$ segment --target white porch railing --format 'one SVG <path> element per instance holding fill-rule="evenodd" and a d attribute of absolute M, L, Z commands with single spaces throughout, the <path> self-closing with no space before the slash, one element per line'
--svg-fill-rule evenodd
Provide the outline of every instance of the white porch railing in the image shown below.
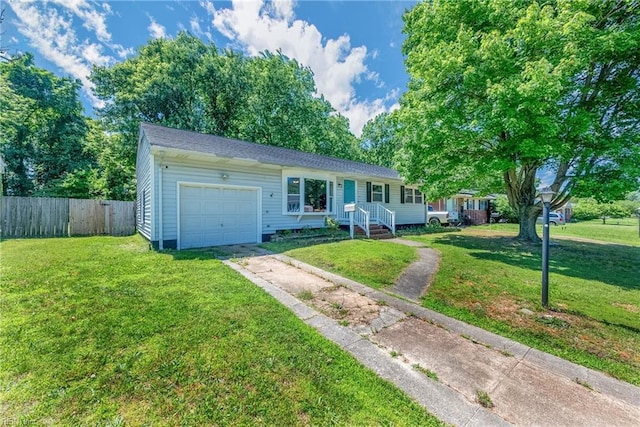
<path fill-rule="evenodd" d="M 377 218 L 378 222 L 390 229 L 392 234 L 395 235 L 395 227 L 396 229 L 395 220 L 395 212 L 391 211 L 380 204 L 375 204 L 377 211 L 375 217 Z"/>
<path fill-rule="evenodd" d="M 368 239 L 370 236 L 370 213 L 360 207 L 356 206 L 356 209 L 354 213 L 354 223 L 364 230 Z"/>
<path fill-rule="evenodd" d="M 369 237 L 369 227 L 364 227 L 364 214 L 359 212 L 360 210 L 367 213 L 368 215 L 369 224 L 374 223 L 382 224 L 391 230 L 391 231 L 395 236 L 396 228 L 396 219 L 395 212 L 388 209 L 378 203 L 358 203 L 356 206 L 356 210 L 354 213 L 354 222 L 363 229 L 367 233 L 367 237 Z M 336 219 L 342 223 L 349 223 L 349 214 L 344 212 L 344 205 L 338 203 L 336 215 Z M 363 224 L 358 223 L 358 217 L 363 223 Z"/>

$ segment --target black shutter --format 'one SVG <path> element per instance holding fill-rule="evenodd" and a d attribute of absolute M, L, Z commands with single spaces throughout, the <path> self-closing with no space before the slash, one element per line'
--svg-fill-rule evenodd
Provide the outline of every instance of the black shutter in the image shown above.
<path fill-rule="evenodd" d="M 400 203 L 403 204 L 405 203 L 405 186 L 401 186 L 400 189 Z"/>
<path fill-rule="evenodd" d="M 366 182 L 366 200 L 369 204 L 371 202 L 371 198 L 372 184 L 371 182 Z"/>
<path fill-rule="evenodd" d="M 385 197 L 385 203 L 389 203 L 390 201 L 390 186 L 389 184 L 385 184 L 385 189 L 384 187 L 385 194 L 384 199 Z"/>

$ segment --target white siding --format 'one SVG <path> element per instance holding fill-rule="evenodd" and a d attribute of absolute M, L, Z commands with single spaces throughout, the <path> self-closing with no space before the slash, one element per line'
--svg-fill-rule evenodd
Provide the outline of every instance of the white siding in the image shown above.
<path fill-rule="evenodd" d="M 152 191 L 151 185 L 152 181 L 152 157 L 150 151 L 150 145 L 144 136 L 140 138 L 137 155 L 136 170 L 136 180 L 137 184 L 136 197 L 136 225 L 139 232 L 148 239 L 152 239 L 151 233 L 152 233 L 151 223 L 152 217 L 151 203 Z"/>
<path fill-rule="evenodd" d="M 343 191 L 344 187 L 343 183 L 344 179 L 351 179 L 356 181 L 357 193 L 357 203 L 366 203 L 367 199 L 367 182 L 372 182 L 386 184 L 390 185 L 389 196 L 389 203 L 380 203 L 386 208 L 396 213 L 396 225 L 411 224 L 425 224 L 425 204 L 415 204 L 401 203 L 401 198 L 400 193 L 402 184 L 397 181 L 387 181 L 379 179 L 354 179 L 350 177 L 344 178 L 340 177 L 337 182 L 341 184 L 338 189 L 337 199 L 340 205 L 343 203 Z"/>
<path fill-rule="evenodd" d="M 137 176 L 138 180 L 138 198 L 142 199 L 143 194 L 148 198 L 145 219 L 138 218 L 138 228 L 143 235 L 153 241 L 178 241 L 178 182 L 260 188 L 261 234 L 272 234 L 279 230 L 324 227 L 327 214 L 309 215 L 284 215 L 283 210 L 285 199 L 283 183 L 291 172 L 277 167 L 258 164 L 244 165 L 228 159 L 177 157 L 168 153 L 152 155 L 147 142 L 143 137 L 138 152 Z M 402 185 L 399 181 L 336 176 L 335 173 L 326 172 L 326 177 L 334 182 L 335 202 L 336 209 L 342 209 L 343 199 L 343 180 L 350 179 L 356 181 L 358 202 L 366 203 L 366 181 L 390 184 L 390 202 L 381 204 L 388 209 L 396 212 L 396 225 L 424 223 L 424 204 L 400 204 L 400 190 Z M 325 175 L 322 171 L 311 171 L 314 176 Z"/>
<path fill-rule="evenodd" d="M 303 216 L 282 214 L 283 199 L 282 174 L 281 169 L 267 167 L 257 164 L 253 166 L 241 166 L 224 163 L 218 164 L 214 161 L 182 159 L 178 159 L 166 157 L 161 161 L 157 159 L 157 168 L 162 170 L 155 174 L 158 182 L 162 176 L 161 186 L 162 190 L 162 220 L 163 226 L 161 233 L 163 240 L 174 240 L 178 238 L 177 233 L 177 188 L 178 182 L 185 182 L 239 186 L 258 187 L 262 189 L 261 211 L 262 219 L 262 234 L 272 234 L 279 230 L 292 229 L 299 229 L 305 227 L 323 227 L 325 223 L 325 215 Z M 160 239 L 160 230 L 154 238 Z M 222 178 L 223 173 L 227 175 L 226 179 Z"/>

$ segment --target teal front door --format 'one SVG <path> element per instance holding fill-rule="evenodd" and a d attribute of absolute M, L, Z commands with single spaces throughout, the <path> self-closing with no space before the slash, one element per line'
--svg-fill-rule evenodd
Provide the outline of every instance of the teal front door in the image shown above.
<path fill-rule="evenodd" d="M 356 188 L 355 181 L 351 180 L 346 180 L 345 178 L 343 186 L 344 200 L 343 198 L 344 203 L 355 203 L 356 201 Z"/>

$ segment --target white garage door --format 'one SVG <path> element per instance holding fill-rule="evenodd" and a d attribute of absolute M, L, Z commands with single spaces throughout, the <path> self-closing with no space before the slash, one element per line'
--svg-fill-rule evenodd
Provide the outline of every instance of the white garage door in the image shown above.
<path fill-rule="evenodd" d="M 258 191 L 254 189 L 204 186 L 180 185 L 180 219 L 180 240 L 179 245 L 180 249 L 246 243 L 256 243 L 258 239 L 258 214 Z"/>

